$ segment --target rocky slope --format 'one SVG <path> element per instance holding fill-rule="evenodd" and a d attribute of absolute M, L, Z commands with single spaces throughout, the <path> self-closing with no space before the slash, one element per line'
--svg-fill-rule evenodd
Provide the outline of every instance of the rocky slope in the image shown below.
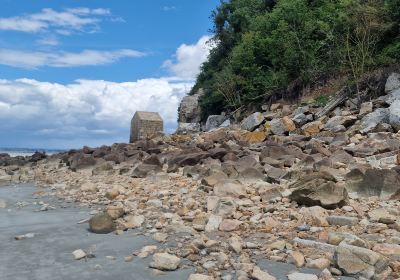
<path fill-rule="evenodd" d="M 88 147 L 53 156 L 37 154 L 30 158 L 13 158 L 0 154 L 0 181 L 4 183 L 33 181 L 57 191 L 57 195 L 105 211 L 91 219 L 90 226 L 93 232 L 115 232 L 119 234 L 132 229 L 139 229 L 159 242 L 174 241 L 176 245 L 153 254 L 154 269 L 171 270 L 182 268 L 181 259 L 188 259 L 198 272 L 189 279 L 230 279 L 232 272 L 239 279 L 275 279 L 255 265 L 262 258 L 324 270 L 319 279 L 331 279 L 336 275 L 347 275 L 363 279 L 396 279 L 400 277 L 400 132 L 400 74 L 392 74 L 386 84 L 386 95 L 357 106 L 348 101 L 325 116 L 316 118 L 321 109 L 313 106 L 298 107 L 275 104 L 266 112 L 257 112 L 244 119 L 240 126 L 225 128 L 212 128 L 206 133 L 166 136 L 130 144 L 116 144 L 93 149 Z M 134 255 L 145 256 L 155 253 L 157 248 L 146 248 Z M 318 279 L 313 275 L 305 277 L 288 279 Z"/>

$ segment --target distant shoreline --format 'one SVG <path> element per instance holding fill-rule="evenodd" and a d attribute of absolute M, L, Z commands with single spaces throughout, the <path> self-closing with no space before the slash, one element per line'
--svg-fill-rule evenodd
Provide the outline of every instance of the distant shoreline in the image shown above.
<path fill-rule="evenodd" d="M 0 148 L 0 154 L 4 153 L 8 154 L 12 157 L 21 156 L 31 156 L 36 152 L 43 152 L 48 155 L 51 155 L 63 152 L 66 150 L 56 149 L 42 149 L 36 148 L 38 149 L 32 148 Z"/>

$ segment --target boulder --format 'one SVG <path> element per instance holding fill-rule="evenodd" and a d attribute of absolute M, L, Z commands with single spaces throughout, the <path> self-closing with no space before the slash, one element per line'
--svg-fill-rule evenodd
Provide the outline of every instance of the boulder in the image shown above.
<path fill-rule="evenodd" d="M 303 113 L 299 113 L 301 114 L 296 114 L 292 119 L 295 124 L 300 127 L 313 120 L 313 116 L 311 115 L 306 115 Z"/>
<path fill-rule="evenodd" d="M 368 169 L 364 172 L 354 169 L 346 175 L 346 189 L 350 192 L 357 192 L 359 196 L 364 197 L 377 196 L 383 199 L 389 199 L 398 192 L 400 191 L 400 174 L 394 169 Z"/>
<path fill-rule="evenodd" d="M 199 101 L 203 94 L 203 90 L 199 90 L 197 94 L 192 95 L 183 97 L 179 107 L 178 118 L 179 122 L 184 123 L 199 123 L 201 120 L 201 109 L 199 105 Z"/>
<path fill-rule="evenodd" d="M 373 112 L 368 114 L 362 118 L 360 125 L 360 132 L 364 134 L 373 131 L 379 124 L 384 123 L 388 123 L 389 121 L 389 109 L 385 108 L 379 108 L 374 111 Z"/>
<path fill-rule="evenodd" d="M 295 124 L 294 123 L 291 119 L 287 117 L 282 117 L 284 118 L 278 118 L 274 119 L 269 123 L 271 132 L 276 135 L 285 135 L 290 132 L 295 130 L 296 128 Z"/>
<path fill-rule="evenodd" d="M 338 207 L 344 206 L 347 202 L 348 196 L 346 189 L 343 184 L 338 184 L 333 176 L 327 173 L 323 172 L 320 172 L 312 174 L 305 174 L 296 182 L 289 186 L 294 189 L 289 197 L 289 198 L 294 201 L 300 204 L 308 206 L 313 206 L 318 205 L 328 209 L 332 209 Z"/>
<path fill-rule="evenodd" d="M 301 128 L 304 134 L 304 135 L 309 136 L 313 136 L 319 133 L 320 132 L 323 125 L 321 121 L 316 121 L 305 124 L 301 127 L 303 128 Z"/>
<path fill-rule="evenodd" d="M 197 164 L 202 160 L 211 156 L 208 152 L 194 152 L 192 153 L 184 154 L 178 153 L 172 156 L 170 160 L 168 161 L 168 165 L 173 165 L 175 164 L 181 167 L 186 166 L 193 166 Z"/>
<path fill-rule="evenodd" d="M 338 267 L 343 271 L 345 275 L 357 276 L 358 277 L 363 277 L 367 279 L 374 279 L 379 280 L 376 276 L 383 272 L 388 266 L 388 262 L 386 258 L 380 254 L 368 249 L 360 247 L 350 245 L 342 241 L 336 249 L 335 260 Z"/>
<path fill-rule="evenodd" d="M 400 100 L 395 100 L 391 105 L 389 108 L 389 122 L 391 126 L 396 130 L 394 131 L 399 131 L 400 129 Z"/>
<path fill-rule="evenodd" d="M 94 233 L 101 234 L 107 234 L 114 231 L 115 229 L 115 225 L 113 219 L 109 214 L 105 213 L 100 213 L 90 218 L 89 223 L 90 231 Z"/>
<path fill-rule="evenodd" d="M 212 115 L 208 116 L 205 127 L 205 131 L 209 131 L 213 129 L 218 128 L 227 118 L 226 116 L 220 115 Z"/>
<path fill-rule="evenodd" d="M 92 156 L 83 154 L 76 154 L 76 155 L 72 157 L 69 161 L 69 165 L 71 170 L 75 171 L 77 170 L 87 168 L 96 165 L 97 162 Z"/>
<path fill-rule="evenodd" d="M 333 132 L 337 131 L 337 128 L 342 126 L 343 127 L 348 127 L 353 124 L 357 121 L 357 117 L 353 116 L 336 116 L 332 118 L 328 120 L 328 121 L 324 126 L 324 130 L 333 131 Z"/>
<path fill-rule="evenodd" d="M 359 115 L 363 116 L 372 112 L 373 110 L 373 103 L 371 102 L 365 102 L 361 104 L 360 108 Z"/>
<path fill-rule="evenodd" d="M 176 132 L 178 134 L 188 134 L 200 132 L 201 128 L 201 127 L 200 123 L 193 123 L 179 122 L 178 124 L 178 128 Z"/>
<path fill-rule="evenodd" d="M 133 169 L 131 176 L 134 178 L 145 178 L 150 173 L 154 173 L 159 172 L 161 171 L 161 167 L 159 165 L 147 164 L 141 163 Z"/>
<path fill-rule="evenodd" d="M 173 255 L 166 253 L 157 253 L 153 255 L 153 262 L 151 262 L 150 267 L 157 269 L 162 270 L 172 271 L 177 269 L 180 264 L 181 260 L 181 259 L 174 255 Z"/>
<path fill-rule="evenodd" d="M 264 122 L 264 117 L 262 113 L 258 112 L 252 114 L 243 120 L 241 124 L 241 127 L 243 130 L 252 131 Z"/>
<path fill-rule="evenodd" d="M 398 73 L 392 73 L 388 78 L 386 83 L 385 86 L 385 91 L 386 93 L 390 93 L 395 90 L 400 89 L 400 74 Z"/>
<path fill-rule="evenodd" d="M 259 143 L 263 142 L 267 137 L 267 136 L 266 132 L 262 131 L 253 131 L 255 132 L 250 132 L 246 133 L 243 137 L 244 141 L 245 141 L 250 144 Z"/>
<path fill-rule="evenodd" d="M 215 195 L 218 196 L 222 197 L 227 196 L 238 197 L 247 195 L 246 194 L 246 189 L 244 185 L 235 180 L 225 179 L 226 180 L 222 180 L 215 184 L 214 188 L 213 190 Z"/>

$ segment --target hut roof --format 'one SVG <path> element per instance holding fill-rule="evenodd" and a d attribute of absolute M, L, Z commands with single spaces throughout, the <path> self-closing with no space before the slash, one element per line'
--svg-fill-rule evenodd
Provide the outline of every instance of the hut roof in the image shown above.
<path fill-rule="evenodd" d="M 161 122 L 163 121 L 161 117 L 158 112 L 151 112 L 137 111 L 134 116 L 134 118 L 139 118 L 140 120 L 157 121 Z"/>

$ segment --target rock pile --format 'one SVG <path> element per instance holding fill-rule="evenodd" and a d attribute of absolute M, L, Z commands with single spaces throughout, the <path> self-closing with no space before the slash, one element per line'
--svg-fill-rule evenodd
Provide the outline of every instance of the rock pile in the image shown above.
<path fill-rule="evenodd" d="M 167 244 L 165 249 L 149 248 L 138 254 L 154 254 L 152 267 L 161 270 L 174 270 L 190 264 L 197 270 L 189 279 L 230 279 L 234 273 L 238 279 L 275 279 L 270 273 L 256 266 L 261 259 L 292 263 L 299 267 L 317 268 L 322 271 L 319 279 L 332 279 L 332 276 L 347 275 L 365 279 L 395 279 L 400 277 L 400 136 L 395 117 L 396 100 L 400 100 L 400 75 L 392 74 L 386 86 L 387 95 L 363 104 L 358 108 L 344 105 L 326 116 L 316 119 L 318 108 L 311 106 L 288 108 L 279 104 L 273 105 L 270 112 L 253 114 L 242 122 L 241 129 L 219 128 L 203 133 L 166 136 L 130 144 L 115 144 L 110 147 L 86 148 L 40 159 L 35 162 L 0 156 L 0 180 L 19 182 L 34 181 L 57 190 L 57 195 L 95 208 L 102 207 L 105 212 L 91 219 L 91 231 L 122 233 L 134 229 L 152 236 L 158 242 Z M 318 279 L 316 275 L 293 273 L 288 279 Z"/>

